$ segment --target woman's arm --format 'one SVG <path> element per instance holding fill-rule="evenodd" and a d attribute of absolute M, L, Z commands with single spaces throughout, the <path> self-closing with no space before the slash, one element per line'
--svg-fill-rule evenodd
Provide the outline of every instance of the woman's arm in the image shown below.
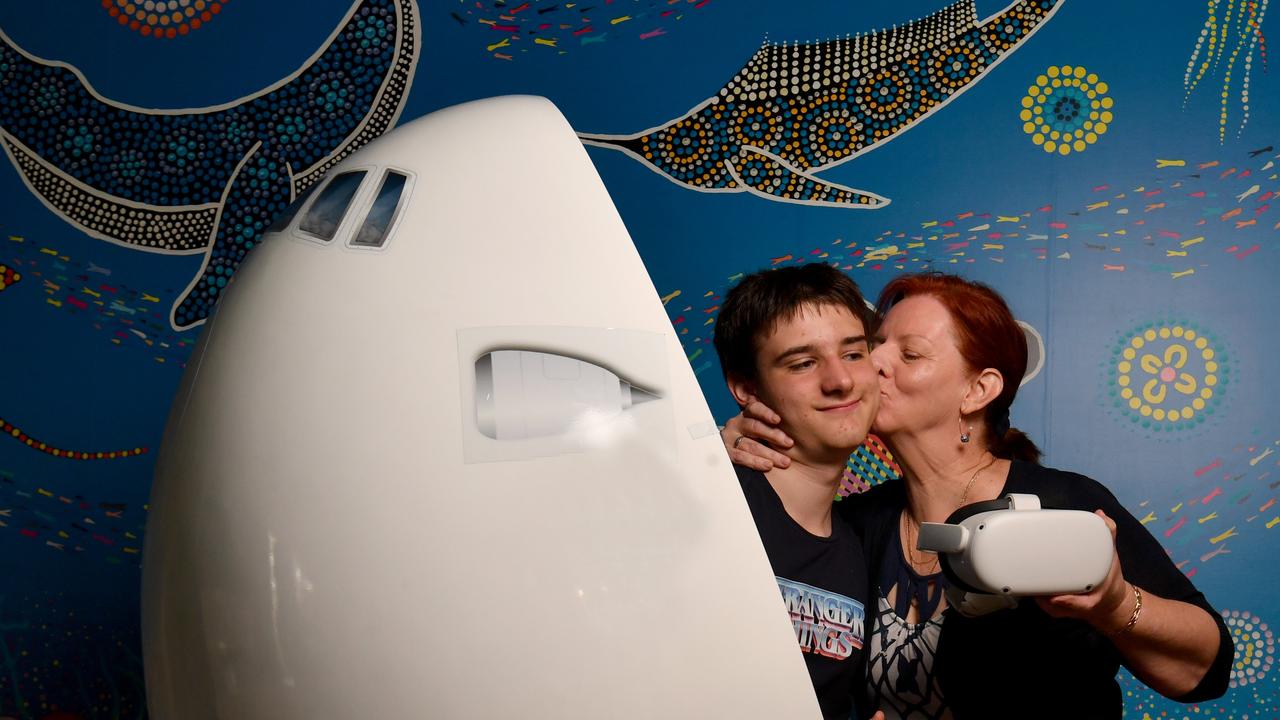
<path fill-rule="evenodd" d="M 741 413 L 728 420 L 721 432 L 722 441 L 733 463 L 766 473 L 774 467 L 787 468 L 791 458 L 773 448 L 787 449 L 794 445 L 794 441 L 777 426 L 782 419 L 761 401 L 753 401 L 744 408 Z"/>
<path fill-rule="evenodd" d="M 1106 580 L 1092 592 L 1079 595 L 1064 595 L 1036 599 L 1049 615 L 1082 619 L 1109 637 L 1132 672 L 1151 688 L 1172 699 L 1198 700 L 1221 695 L 1226 689 L 1225 677 L 1217 691 L 1217 678 L 1208 678 L 1211 668 L 1217 674 L 1228 673 L 1232 647 L 1222 648 L 1223 640 L 1230 646 L 1230 639 L 1207 609 L 1191 602 L 1163 597 L 1156 588 L 1135 578 L 1127 580 L 1118 550 Z M 1115 541 L 1118 524 L 1100 509 L 1098 513 L 1107 524 Z M 1153 564 L 1168 565 L 1176 574 L 1181 575 L 1152 539 L 1160 555 Z M 1138 532 L 1150 537 L 1137 521 L 1133 520 Z M 1119 508 L 1124 520 L 1132 520 L 1128 513 Z M 1227 661 L 1224 669 L 1222 658 L 1225 650 Z M 1193 697 L 1187 697 L 1194 690 L 1201 690 Z"/>

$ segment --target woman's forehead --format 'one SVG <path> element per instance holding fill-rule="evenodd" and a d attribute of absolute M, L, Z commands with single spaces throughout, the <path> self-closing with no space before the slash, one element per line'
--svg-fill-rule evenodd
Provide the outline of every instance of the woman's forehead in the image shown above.
<path fill-rule="evenodd" d="M 909 334 L 930 337 L 942 335 L 951 336 L 952 321 L 949 312 L 943 304 L 931 295 L 913 295 L 898 302 L 891 307 L 882 324 L 882 331 L 897 334 Z"/>

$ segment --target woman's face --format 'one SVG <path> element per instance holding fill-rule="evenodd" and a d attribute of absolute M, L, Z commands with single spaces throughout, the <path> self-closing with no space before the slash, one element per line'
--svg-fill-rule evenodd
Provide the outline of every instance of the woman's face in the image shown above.
<path fill-rule="evenodd" d="M 885 438 L 903 434 L 916 435 L 942 428 L 958 434 L 960 427 L 960 408 L 967 388 L 969 371 L 957 347 L 949 313 L 939 301 L 927 294 L 907 297 L 892 307 L 882 322 L 871 359 L 880 377 L 880 405 L 872 430 Z"/>

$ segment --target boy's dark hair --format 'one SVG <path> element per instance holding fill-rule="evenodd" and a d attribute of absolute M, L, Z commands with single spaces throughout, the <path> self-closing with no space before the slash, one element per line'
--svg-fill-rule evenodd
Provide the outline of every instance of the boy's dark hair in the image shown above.
<path fill-rule="evenodd" d="M 758 379 L 757 354 L 759 343 L 775 329 L 778 323 L 793 318 L 804 308 L 810 306 L 832 305 L 846 308 L 861 321 L 870 336 L 870 312 L 856 283 L 842 272 L 828 265 L 817 263 L 759 271 L 744 277 L 725 295 L 714 328 L 714 343 L 725 378 L 731 375 L 747 380 Z"/>

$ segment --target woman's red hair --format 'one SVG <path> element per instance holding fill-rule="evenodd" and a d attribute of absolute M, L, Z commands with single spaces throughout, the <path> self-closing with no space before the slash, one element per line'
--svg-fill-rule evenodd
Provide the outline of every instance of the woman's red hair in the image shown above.
<path fill-rule="evenodd" d="M 948 312 L 959 352 L 973 372 L 990 367 L 1000 372 L 1004 380 L 1003 391 L 986 408 L 985 416 L 991 450 L 998 457 L 1038 462 L 1041 452 L 1024 432 L 1008 427 L 1008 411 L 1014 400 L 1027 366 L 1027 339 L 1004 299 L 988 285 L 943 273 L 921 273 L 901 276 L 890 281 L 880 294 L 876 309 L 882 318 L 893 305 L 910 296 L 927 295 L 939 301 Z"/>

